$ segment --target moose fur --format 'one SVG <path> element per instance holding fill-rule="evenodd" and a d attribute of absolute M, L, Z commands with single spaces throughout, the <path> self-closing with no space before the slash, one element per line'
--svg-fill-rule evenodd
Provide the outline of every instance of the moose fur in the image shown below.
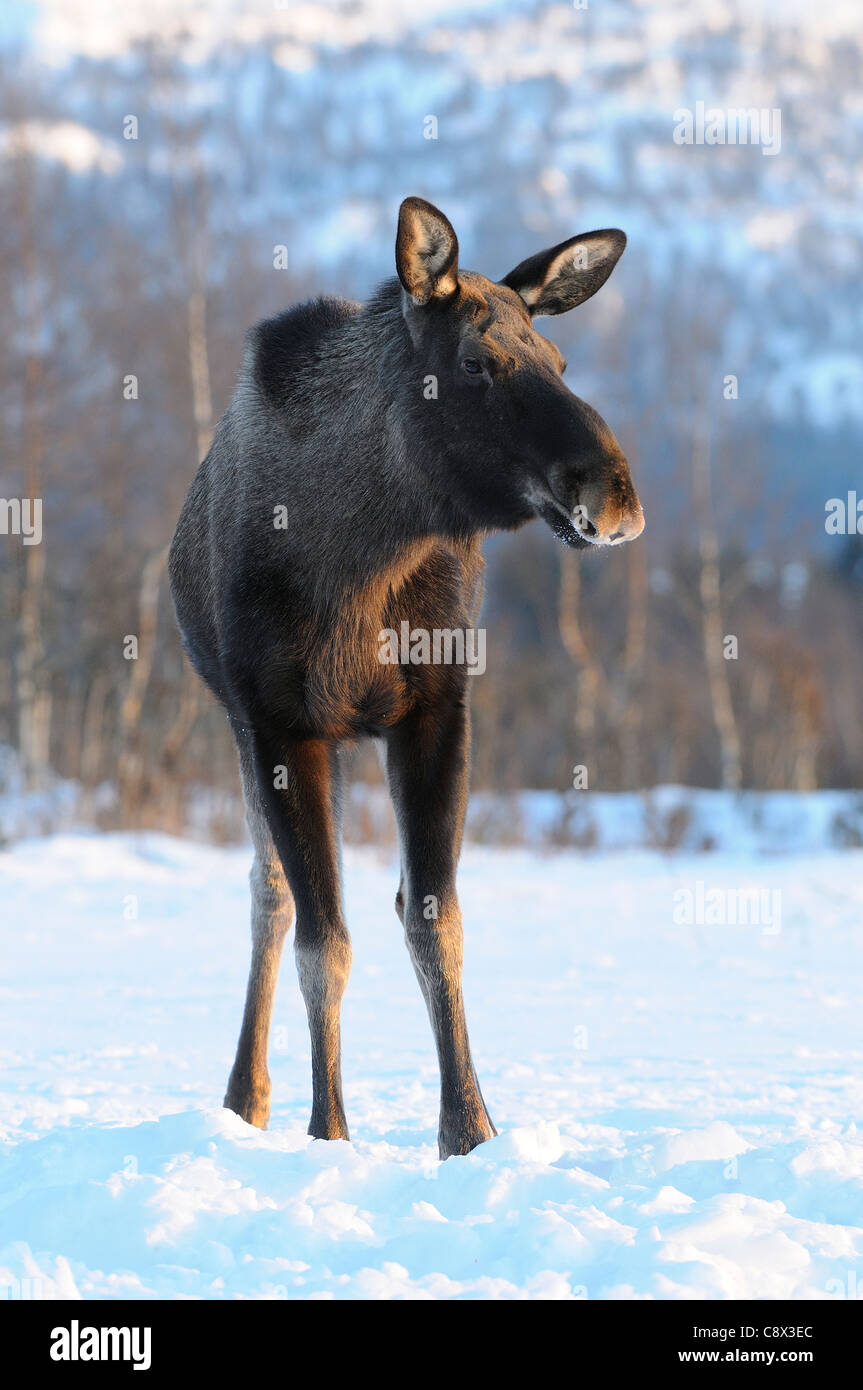
<path fill-rule="evenodd" d="M 435 1036 L 441 1076 L 439 1144 L 442 1157 L 466 1153 L 494 1133 L 471 1059 L 461 988 L 463 933 L 455 883 L 468 793 L 470 679 L 465 664 L 384 662 L 379 637 L 385 630 L 467 630 L 476 624 L 481 596 L 483 536 L 543 518 L 562 541 L 576 548 L 620 543 L 642 531 L 642 514 L 622 451 L 600 416 L 564 385 L 562 355 L 533 325 L 534 316 L 568 311 L 599 290 L 625 247 L 622 231 L 585 233 L 527 260 L 498 283 L 459 267 L 457 238 L 445 215 L 418 197 L 401 206 L 396 246 L 397 277 L 383 284 L 365 305 L 324 297 L 283 312 L 250 330 L 240 383 L 191 486 L 171 547 L 170 574 L 177 617 L 191 663 L 225 708 L 235 737 L 255 858 L 252 873 L 252 960 L 242 1027 L 224 1104 L 263 1128 L 269 1116 L 268 1034 L 282 946 L 295 916 L 295 951 L 310 1026 L 313 1099 L 309 1133 L 322 1139 L 348 1138 L 340 1071 L 340 1006 L 352 959 L 342 900 L 339 846 L 345 743 L 367 735 L 378 741 L 398 825 L 402 867 L 396 905 Z"/>

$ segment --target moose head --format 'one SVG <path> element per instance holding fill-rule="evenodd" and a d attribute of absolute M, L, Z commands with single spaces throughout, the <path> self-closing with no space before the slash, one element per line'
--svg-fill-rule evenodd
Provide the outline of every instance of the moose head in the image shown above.
<path fill-rule="evenodd" d="M 598 413 L 564 384 L 565 361 L 556 346 L 535 329 L 535 319 L 574 309 L 601 289 L 623 251 L 627 240 L 620 230 L 608 229 L 580 234 L 523 261 L 498 282 L 459 267 L 457 236 L 445 215 L 420 197 L 408 197 L 400 207 L 395 262 L 403 290 L 403 311 L 420 371 L 435 376 L 446 407 L 431 423 L 426 411 L 423 429 L 432 431 L 437 456 L 445 460 L 448 484 L 470 514 L 490 529 L 512 529 L 539 515 L 562 541 L 575 548 L 618 544 L 638 537 L 644 526 L 643 514 L 622 449 Z"/>

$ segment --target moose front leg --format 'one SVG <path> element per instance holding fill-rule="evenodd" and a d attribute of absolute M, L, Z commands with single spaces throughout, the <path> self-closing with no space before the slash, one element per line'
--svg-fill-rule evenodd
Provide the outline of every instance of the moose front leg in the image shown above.
<path fill-rule="evenodd" d="M 321 740 L 299 740 L 278 745 L 253 734 L 252 739 L 254 766 L 261 802 L 296 905 L 295 947 L 300 984 L 307 1011 L 311 1042 L 313 1102 L 309 1133 L 319 1139 L 349 1139 L 342 1097 L 340 1023 L 341 1002 L 351 966 L 351 944 L 343 914 L 339 852 L 339 756 L 337 747 Z"/>
<path fill-rule="evenodd" d="M 387 775 L 398 823 L 402 857 L 402 879 L 396 906 L 404 925 L 406 942 L 430 1016 L 439 1060 L 441 1083 L 439 1149 L 441 1158 L 467 1153 L 496 1133 L 485 1106 L 471 1056 L 462 995 L 463 930 L 455 883 L 467 798 L 469 727 L 467 709 L 459 700 L 439 709 L 412 714 L 387 734 Z"/>

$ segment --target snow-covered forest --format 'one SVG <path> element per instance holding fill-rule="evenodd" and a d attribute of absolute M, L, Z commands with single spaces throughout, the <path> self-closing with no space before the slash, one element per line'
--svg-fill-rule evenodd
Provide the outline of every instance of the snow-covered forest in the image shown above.
<path fill-rule="evenodd" d="M 51 771 L 86 787 L 106 823 L 185 829 L 200 784 L 223 796 L 236 782 L 225 722 L 182 661 L 164 576 L 164 549 L 195 466 L 232 391 L 248 324 L 298 299 L 326 291 L 361 297 L 392 271 L 395 216 L 401 197 L 415 191 L 439 203 L 457 226 L 464 262 L 497 277 L 531 251 L 593 226 L 621 225 L 630 246 L 602 296 L 546 327 L 569 360 L 568 384 L 602 411 L 628 453 L 648 520 L 641 544 L 581 565 L 536 525 L 488 544 L 488 670 L 475 687 L 474 785 L 484 789 L 569 788 L 575 764 L 589 765 L 591 788 L 602 792 L 663 782 L 795 789 L 863 785 L 861 540 L 853 524 L 828 533 L 828 504 L 857 486 L 863 409 L 859 290 L 863 245 L 859 201 L 861 37 L 852 5 L 603 2 L 584 7 L 534 0 L 481 4 L 242 4 L 65 5 L 48 1 L 11 15 L 2 40 L 0 288 L 4 499 L 42 497 L 44 545 L 1 538 L 0 741 L 17 749 L 31 784 Z M 677 143 L 680 113 L 698 104 L 781 112 L 774 146 Z M 736 658 L 719 661 L 713 634 L 736 637 Z M 377 778 L 377 763 L 360 755 L 358 777 Z"/>

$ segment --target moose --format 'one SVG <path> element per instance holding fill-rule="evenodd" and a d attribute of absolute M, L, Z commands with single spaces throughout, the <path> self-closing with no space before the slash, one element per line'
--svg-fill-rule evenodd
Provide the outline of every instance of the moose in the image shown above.
<path fill-rule="evenodd" d="M 367 735 L 377 742 L 397 822 L 401 873 L 395 904 L 434 1034 L 440 1070 L 440 1156 L 464 1155 L 495 1134 L 471 1057 L 462 993 L 463 930 L 455 883 L 468 795 L 470 678 L 464 663 L 382 660 L 379 638 L 384 631 L 467 631 L 478 619 L 483 570 L 482 537 L 542 518 L 561 541 L 577 549 L 620 544 L 638 536 L 645 524 L 626 458 L 603 418 L 563 383 L 564 357 L 534 326 L 535 318 L 570 311 L 606 282 L 627 241 L 613 228 L 578 235 L 523 261 L 498 283 L 459 266 L 457 237 L 446 215 L 420 197 L 401 203 L 395 249 L 396 272 L 363 305 L 327 296 L 290 308 L 250 329 L 238 388 L 192 481 L 170 550 L 171 590 L 185 649 L 196 671 L 224 706 L 236 742 L 251 840 L 252 958 L 240 1035 L 224 1104 L 261 1129 L 269 1118 L 268 1036 L 283 942 L 295 916 L 295 952 L 310 1031 L 313 1098 L 309 1134 L 321 1139 L 349 1139 L 341 1085 L 340 1010 L 353 956 L 342 901 L 340 851 L 345 745 Z"/>

